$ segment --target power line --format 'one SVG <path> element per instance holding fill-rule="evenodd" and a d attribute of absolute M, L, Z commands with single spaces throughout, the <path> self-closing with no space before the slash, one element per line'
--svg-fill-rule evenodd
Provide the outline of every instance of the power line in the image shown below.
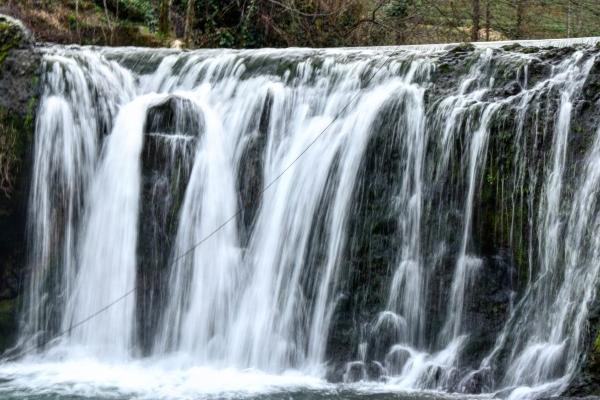
<path fill-rule="evenodd" d="M 18 359 L 62 337 L 83 325 L 122 301 L 134 293 L 140 288 L 136 284 L 133 288 L 111 302 L 79 321 L 73 324 L 53 337 L 19 352 L 16 354 L 3 355 L 2 361 L 9 361 Z M 260 202 L 264 193 L 274 185 L 319 139 L 342 115 L 360 96 L 360 88 L 359 92 L 339 111 L 325 128 L 272 180 L 258 193 Z M 171 268 L 180 260 L 188 255 L 239 216 L 250 204 L 245 202 L 234 214 L 195 244 L 187 250 L 176 257 L 166 267 Z M 387 56 L 383 62 L 365 82 L 363 87 L 367 87 L 373 79 L 392 59 L 393 53 Z M 142 290 L 148 290 L 147 288 Z"/>

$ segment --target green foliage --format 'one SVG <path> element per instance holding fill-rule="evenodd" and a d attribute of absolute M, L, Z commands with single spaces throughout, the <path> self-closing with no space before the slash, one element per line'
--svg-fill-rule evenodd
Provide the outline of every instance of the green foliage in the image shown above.
<path fill-rule="evenodd" d="M 389 5 L 386 11 L 389 16 L 394 17 L 404 18 L 408 16 L 410 10 L 415 4 L 415 0 L 392 0 Z"/>
<path fill-rule="evenodd" d="M 119 13 L 122 12 L 125 18 L 135 21 L 144 22 L 151 25 L 156 25 L 157 18 L 156 15 L 156 11 L 152 2 L 148 0 L 118 0 Z"/>
<path fill-rule="evenodd" d="M 292 46 L 327 47 L 333 46 L 386 45 L 451 42 L 463 42 L 471 40 L 471 27 L 473 23 L 472 0 L 195 0 L 190 45 L 194 47 L 239 47 L 244 48 Z M 30 24 L 33 30 L 43 29 L 42 39 L 64 43 L 75 42 L 101 44 L 110 40 L 111 45 L 127 44 L 127 34 L 137 31 L 147 33 L 133 37 L 131 44 L 146 45 L 168 45 L 170 40 L 183 37 L 188 0 L 78 0 L 79 8 L 75 11 L 74 0 L 21 0 L 15 3 L 27 21 L 27 13 L 31 13 Z M 574 2 L 570 0 L 480 0 L 479 40 L 501 40 L 515 38 L 553 38 L 571 36 L 600 36 L 600 2 L 589 0 Z M 157 34 L 161 5 L 169 5 L 169 17 L 163 35 Z M 53 25 L 33 14 L 39 8 L 53 16 Z M 115 35 L 106 29 L 123 30 Z M 64 36 L 64 30 L 70 32 L 70 36 Z M 56 23 L 64 25 L 57 29 Z"/>
<path fill-rule="evenodd" d="M 258 7 L 256 0 L 249 0 L 239 7 L 236 0 L 196 0 L 195 5 L 196 22 L 193 27 L 196 44 L 209 47 L 256 47 L 262 45 L 261 35 L 257 28 L 256 23 Z M 175 9 L 183 11 L 187 2 L 183 0 L 175 5 Z"/>
<path fill-rule="evenodd" d="M 320 1 L 294 1 L 286 0 L 274 2 L 267 0 L 195 0 L 195 22 L 193 26 L 194 40 L 196 46 L 207 47 L 245 47 L 243 48 L 290 46 L 338 46 L 347 45 L 348 37 L 347 32 L 352 30 L 364 13 L 365 7 L 363 0 L 351 0 L 344 2 Z M 172 11 L 183 17 L 187 2 L 183 0 L 173 2 Z"/>
<path fill-rule="evenodd" d="M 67 17 L 69 28 L 69 29 L 73 30 L 77 29 L 78 22 L 77 20 L 77 16 L 74 14 L 69 14 Z"/>

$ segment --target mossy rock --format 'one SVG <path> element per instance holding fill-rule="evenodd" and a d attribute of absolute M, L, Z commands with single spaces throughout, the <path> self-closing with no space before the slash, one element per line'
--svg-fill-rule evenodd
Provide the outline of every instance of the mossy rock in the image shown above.
<path fill-rule="evenodd" d="M 0 63 L 2 63 L 11 49 L 28 47 L 32 45 L 34 41 L 32 35 L 20 21 L 6 15 L 0 14 Z"/>
<path fill-rule="evenodd" d="M 475 50 L 475 46 L 471 43 L 460 43 L 448 51 L 451 53 L 464 53 L 471 52 Z"/>
<path fill-rule="evenodd" d="M 517 51 L 522 51 L 523 47 L 521 44 L 517 43 L 513 43 L 506 45 L 500 47 L 503 49 L 503 50 L 512 52 Z"/>
<path fill-rule="evenodd" d="M 514 44 L 505 45 L 501 47 L 504 51 L 512 52 L 516 52 L 526 54 L 538 53 L 540 51 L 540 47 L 534 46 L 524 46 L 519 43 L 512 43 Z"/>

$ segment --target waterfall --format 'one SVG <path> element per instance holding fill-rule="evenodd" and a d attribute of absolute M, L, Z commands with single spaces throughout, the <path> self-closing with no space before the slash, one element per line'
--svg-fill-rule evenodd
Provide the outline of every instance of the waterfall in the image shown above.
<path fill-rule="evenodd" d="M 600 277 L 600 242 L 594 233 L 600 226 L 600 128 L 593 126 L 598 109 L 592 94 L 598 49 L 583 43 L 535 42 L 525 49 L 512 43 L 470 46 L 435 46 L 365 49 L 212 50 L 192 51 L 50 47 L 44 50 L 43 91 L 36 125 L 28 220 L 30 277 L 21 323 L 20 346 L 36 345 L 39 359 L 60 364 L 97 361 L 139 368 L 140 363 L 176 371 L 253 371 L 283 377 L 291 371 L 313 377 L 347 381 L 378 380 L 395 389 L 494 394 L 504 397 L 534 399 L 564 392 L 581 367 L 591 309 L 598 300 L 595 289 Z"/>
<path fill-rule="evenodd" d="M 44 95 L 42 99 L 36 126 L 36 143 L 33 159 L 33 174 L 29 201 L 28 232 L 30 247 L 28 264 L 32 271 L 29 293 L 27 297 L 23 331 L 27 333 L 21 337 L 45 343 L 62 328 L 60 322 L 64 316 L 64 311 L 73 295 L 77 271 L 77 239 L 80 233 L 79 220 L 84 213 L 86 193 L 91 180 L 98 152 L 100 136 L 111 127 L 119 106 L 131 98 L 135 90 L 132 77 L 126 70 L 91 51 L 83 51 L 81 59 L 65 56 L 60 53 L 49 52 L 44 59 Z"/>
<path fill-rule="evenodd" d="M 123 106 L 116 117 L 113 129 L 108 137 L 88 195 L 90 201 L 82 222 L 83 227 L 78 264 L 85 266 L 78 271 L 72 295 L 67 304 L 63 324 L 64 329 L 69 331 L 69 344 L 89 346 L 97 354 L 121 356 L 129 351 L 133 338 L 134 312 L 134 298 L 129 296 L 77 329 L 71 330 L 73 326 L 98 311 L 98 305 L 111 303 L 135 288 L 137 230 L 140 198 L 140 160 L 146 111 L 155 96 L 142 96 Z M 113 327 L 107 331 L 106 326 Z"/>
<path fill-rule="evenodd" d="M 547 172 L 538 214 L 541 218 L 538 228 L 540 262 L 538 277 L 527 286 L 527 292 L 514 316 L 516 320 L 506 326 L 506 334 L 512 336 L 510 356 L 504 380 L 507 385 L 520 387 L 512 397 L 518 397 L 532 392 L 538 395 L 549 395 L 559 388 L 565 388 L 568 383 L 567 378 L 576 371 L 583 325 L 582 315 L 587 313 L 597 280 L 597 267 L 585 262 L 594 262 L 587 252 L 592 251 L 594 239 L 585 237 L 582 225 L 593 224 L 596 218 L 593 203 L 581 204 L 590 201 L 589 180 L 596 179 L 591 171 L 597 161 L 595 143 L 591 148 L 581 175 L 578 179 L 579 187 L 566 207 L 570 216 L 565 216 L 563 188 L 567 178 L 566 174 L 567 150 L 574 96 L 579 92 L 593 65 L 593 60 L 581 61 L 583 54 L 577 52 L 571 60 L 567 60 L 557 67 L 555 74 L 544 90 L 558 90 L 558 113 L 554 118 L 551 164 Z M 536 382 L 551 381 L 548 385 L 536 388 Z M 507 346 L 502 341 L 509 339 L 502 334 L 499 346 Z M 573 293 L 583 289 L 581 296 L 573 297 Z"/>

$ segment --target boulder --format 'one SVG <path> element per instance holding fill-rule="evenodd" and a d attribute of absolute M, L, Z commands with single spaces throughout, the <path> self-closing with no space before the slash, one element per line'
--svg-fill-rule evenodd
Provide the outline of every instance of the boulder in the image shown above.
<path fill-rule="evenodd" d="M 10 49 L 21 49 L 33 46 L 34 42 L 34 38 L 31 32 L 26 28 L 22 22 L 9 16 L 0 13 L 0 62 L 2 62 Z"/>

